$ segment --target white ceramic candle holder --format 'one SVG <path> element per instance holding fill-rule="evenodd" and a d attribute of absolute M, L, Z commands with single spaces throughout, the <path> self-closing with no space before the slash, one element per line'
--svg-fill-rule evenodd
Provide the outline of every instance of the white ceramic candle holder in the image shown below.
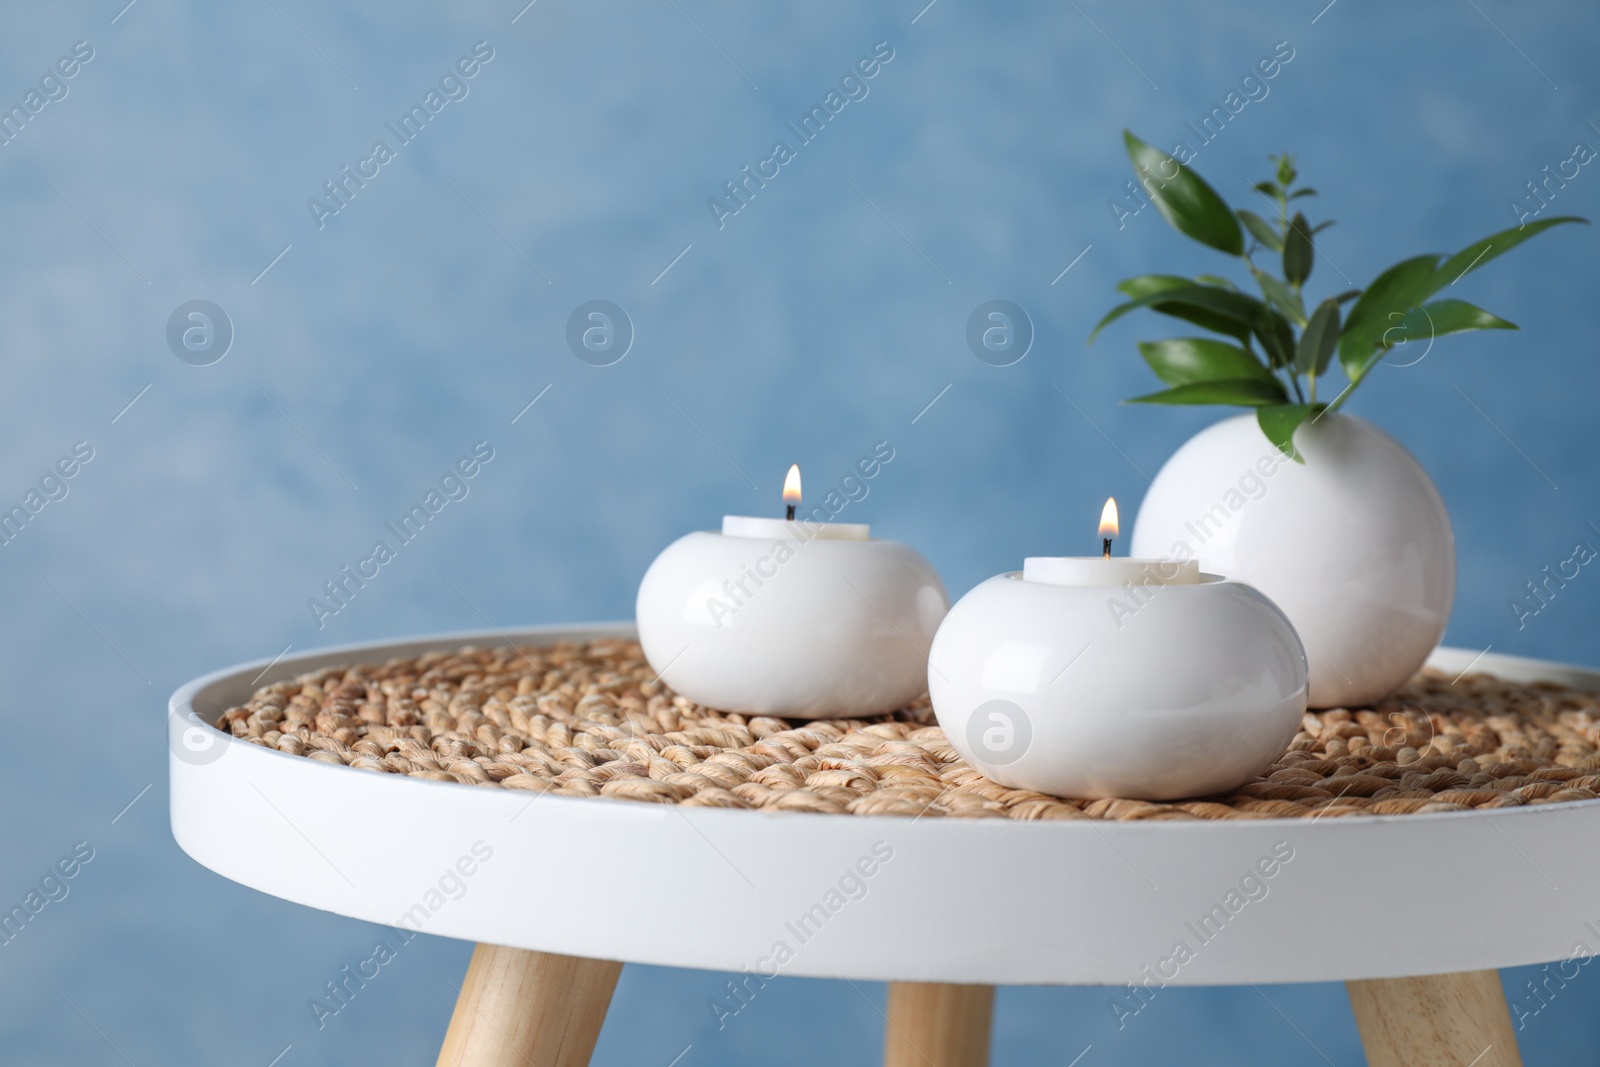
<path fill-rule="evenodd" d="M 1304 650 L 1289 621 L 1270 600 L 1248 585 L 1174 563 L 1108 560 L 1106 576 L 1096 585 L 1095 560 L 1029 559 L 1027 572 L 998 575 L 978 585 L 951 608 L 932 645 L 928 679 L 934 710 L 953 747 L 976 769 L 999 784 L 1076 798 L 1118 797 L 1163 800 L 1210 795 L 1240 786 L 1272 764 L 1292 741 L 1307 705 L 1307 668 Z"/>
<path fill-rule="evenodd" d="M 869 526 L 727 516 L 722 532 L 692 532 L 666 548 L 650 566 L 640 586 L 636 608 L 639 638 L 648 661 L 672 689 L 695 702 L 720 710 L 792 718 L 866 717 L 902 708 L 925 690 L 929 645 L 950 604 L 943 582 L 924 556 L 904 544 L 871 539 Z"/>

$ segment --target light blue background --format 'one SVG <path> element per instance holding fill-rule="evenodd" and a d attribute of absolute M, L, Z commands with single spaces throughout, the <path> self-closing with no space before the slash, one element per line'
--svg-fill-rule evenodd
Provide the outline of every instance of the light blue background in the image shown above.
<path fill-rule="evenodd" d="M 96 56 L 0 155 L 0 501 L 10 506 L 77 440 L 96 457 L 0 556 L 6 771 L 0 778 L 0 898 L 12 903 L 77 840 L 97 856 L 0 956 L 0 1046 L 8 1063 L 266 1064 L 292 1043 L 281 1064 L 433 1063 L 468 946 L 424 937 L 319 1033 L 305 1001 L 369 948 L 377 930 L 243 890 L 181 855 L 167 831 L 163 700 L 184 679 L 234 661 L 388 635 L 630 615 L 636 580 L 663 544 L 730 511 L 767 512 L 792 459 L 819 488 L 880 439 L 898 453 L 852 516 L 924 550 L 957 594 L 1032 552 L 1081 550 L 1106 494 L 1133 510 L 1163 457 L 1219 412 L 1118 406 L 1155 385 L 1131 346 L 1170 327 L 1133 316 L 1088 351 L 1082 341 L 1125 274 L 1222 267 L 1146 210 L 1119 230 L 1106 204 L 1128 178 L 1121 128 L 1167 146 L 1281 40 L 1296 56 L 1196 161 L 1200 173 L 1241 206 L 1271 151 L 1295 150 L 1329 229 L 1311 286 L 1330 293 L 1406 255 L 1454 249 L 1514 221 L 1507 202 L 1581 140 L 1600 146 L 1594 5 L 1474 0 L 1265 4 L 976 3 L 966 0 L 780 9 L 700 0 L 537 0 L 435 5 L 266 0 L 229 6 L 116 0 L 0 10 L 0 102 L 13 103 L 78 39 Z M 1456 521 L 1461 575 L 1450 643 L 1595 664 L 1600 585 L 1587 571 L 1520 631 L 1508 600 L 1595 531 L 1595 233 L 1570 227 L 1547 235 L 1463 283 L 1463 295 L 1524 326 L 1520 334 L 1449 339 L 1415 367 L 1381 369 L 1350 407 L 1400 437 L 1437 479 Z M 1360 1063 L 1359 1043 L 1339 986 L 1168 992 L 1119 1035 L 1101 990 L 1006 989 L 996 1013 L 996 1063 L 1107 1063 Z M 882 987 L 784 979 L 719 1034 L 707 1007 L 720 975 L 628 968 L 596 1059 L 606 1064 L 732 1064 L 875 1063 Z M 305 602 L 478 439 L 497 451 L 470 491 L 319 632 Z M 319 232 L 305 204 L 480 39 L 496 52 L 469 88 Z M 895 59 L 746 209 L 719 231 L 705 203 L 881 40 Z M 1576 1062 L 1600 1049 L 1600 986 L 1586 969 L 1520 1035 L 1529 1063 Z M 962 338 L 968 313 L 992 297 L 1022 304 L 1038 331 L 1026 360 L 998 369 L 977 361 Z M 593 297 L 626 307 L 638 333 L 628 358 L 603 370 L 580 363 L 563 341 L 568 314 Z M 222 304 L 238 331 L 228 357 L 203 369 L 176 360 L 163 339 L 168 314 L 194 297 Z M 1364 937 L 1383 953 L 1381 893 L 1306 918 L 1306 939 Z M 1600 177 L 1587 167 L 1550 211 L 1600 214 Z"/>

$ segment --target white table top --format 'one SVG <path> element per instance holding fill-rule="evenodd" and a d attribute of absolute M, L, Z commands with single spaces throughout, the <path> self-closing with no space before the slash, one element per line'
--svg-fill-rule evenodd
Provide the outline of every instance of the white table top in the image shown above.
<path fill-rule="evenodd" d="M 262 892 L 338 914 L 455 938 L 582 956 L 666 965 L 821 977 L 1001 984 L 1209 984 L 1334 980 L 1452 972 L 1565 959 L 1580 941 L 1600 950 L 1600 801 L 1428 815 L 1202 822 L 1033 822 L 759 812 L 557 797 L 354 770 L 268 750 L 202 726 L 264 684 L 329 665 L 513 641 L 526 644 L 633 634 L 625 623 L 448 635 L 350 646 L 230 668 L 186 684 L 170 699 L 171 826 L 181 848 L 210 870 Z M 1548 680 L 1600 691 L 1600 672 L 1487 654 L 1473 668 L 1518 680 Z M 1429 663 L 1450 672 L 1465 669 L 1476 653 L 1442 648 Z"/>

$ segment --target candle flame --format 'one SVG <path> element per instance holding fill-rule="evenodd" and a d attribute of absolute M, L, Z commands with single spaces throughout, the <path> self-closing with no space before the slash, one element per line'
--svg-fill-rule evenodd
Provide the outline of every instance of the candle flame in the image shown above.
<path fill-rule="evenodd" d="M 792 464 L 787 473 L 784 483 L 782 494 L 782 499 L 786 505 L 798 505 L 802 499 L 800 470 L 797 464 Z"/>
<path fill-rule="evenodd" d="M 1117 506 L 1114 498 L 1108 498 L 1103 508 L 1099 526 L 1099 536 L 1103 539 L 1115 539 L 1119 534 L 1119 518 Z"/>

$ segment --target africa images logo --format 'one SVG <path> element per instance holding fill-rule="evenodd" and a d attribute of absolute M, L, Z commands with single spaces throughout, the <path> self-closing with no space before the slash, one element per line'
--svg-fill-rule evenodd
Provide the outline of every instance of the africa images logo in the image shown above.
<path fill-rule="evenodd" d="M 1026 712 L 1020 705 L 1006 699 L 992 699 L 978 706 L 969 717 L 965 732 L 966 740 L 972 751 L 978 754 L 978 761 L 986 766 L 1001 767 L 1014 763 L 1026 754 L 1032 739 L 1031 722 Z"/>

